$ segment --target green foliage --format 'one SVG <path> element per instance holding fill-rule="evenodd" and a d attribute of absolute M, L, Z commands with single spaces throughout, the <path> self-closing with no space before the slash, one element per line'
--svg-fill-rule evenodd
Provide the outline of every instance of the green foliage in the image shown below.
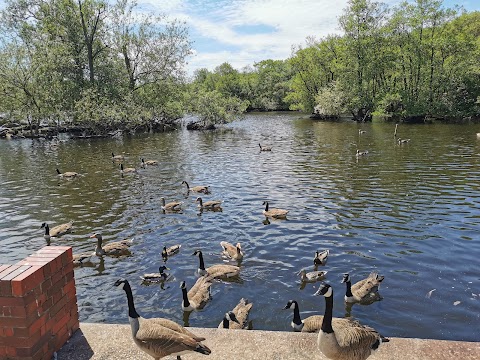
<path fill-rule="evenodd" d="M 325 86 L 321 89 L 316 97 L 315 113 L 320 115 L 333 116 L 338 116 L 344 112 L 345 112 L 346 101 L 344 91 L 340 88 L 336 82 L 331 82 Z"/>

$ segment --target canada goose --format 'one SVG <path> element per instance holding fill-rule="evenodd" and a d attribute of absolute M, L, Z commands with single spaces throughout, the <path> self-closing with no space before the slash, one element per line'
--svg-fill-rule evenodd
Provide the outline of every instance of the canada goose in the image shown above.
<path fill-rule="evenodd" d="M 398 137 L 397 142 L 399 145 L 406 144 L 410 142 L 410 139 L 403 139 L 399 138 Z"/>
<path fill-rule="evenodd" d="M 357 149 L 356 153 L 356 157 L 359 157 L 364 156 L 368 154 L 368 150 L 362 151 L 361 151 Z"/>
<path fill-rule="evenodd" d="M 220 244 L 221 245 L 223 249 L 222 254 L 232 259 L 237 260 L 242 260 L 244 256 L 244 255 L 241 249 L 241 244 L 237 242 L 236 246 L 235 246 L 230 243 L 225 241 L 221 241 Z"/>
<path fill-rule="evenodd" d="M 480 133 L 476 133 L 477 138 L 480 138 Z"/>
<path fill-rule="evenodd" d="M 146 168 L 146 166 L 154 166 L 158 165 L 158 161 L 154 160 L 149 160 L 145 161 L 142 157 L 141 162 L 142 162 L 141 165 L 142 168 Z"/>
<path fill-rule="evenodd" d="M 147 273 L 142 276 L 141 277 L 142 280 L 152 282 L 161 282 L 165 281 L 169 278 L 170 274 L 164 272 L 164 270 L 168 270 L 170 269 L 163 265 L 159 267 L 159 272 L 157 273 Z"/>
<path fill-rule="evenodd" d="M 219 200 L 212 200 L 204 202 L 201 197 L 197 197 L 196 202 L 200 202 L 199 203 L 198 207 L 201 209 L 217 211 L 222 210 L 221 203 L 223 202 Z"/>
<path fill-rule="evenodd" d="M 273 149 L 270 147 L 262 146 L 259 142 L 260 151 L 270 151 Z"/>
<path fill-rule="evenodd" d="M 145 319 L 138 314 L 135 308 L 131 288 L 127 280 L 118 280 L 113 284 L 116 286 L 121 286 L 126 293 L 129 313 L 129 320 L 131 327 L 133 340 L 138 347 L 156 360 L 169 355 L 176 355 L 179 360 L 180 355 L 192 351 L 207 355 L 211 353 L 210 349 L 200 342 L 206 339 L 197 336 L 178 324 L 168 319 L 158 318 Z"/>
<path fill-rule="evenodd" d="M 133 239 L 128 239 L 117 242 L 112 242 L 102 246 L 103 240 L 103 236 L 99 233 L 95 233 L 90 236 L 90 238 L 97 238 L 97 245 L 94 253 L 98 256 L 102 256 L 106 255 L 111 256 L 117 256 L 130 255 L 131 253 L 129 249 L 133 242 Z"/>
<path fill-rule="evenodd" d="M 195 255 L 199 257 L 199 267 L 197 271 L 198 275 L 203 276 L 207 274 L 213 278 L 229 278 L 233 277 L 238 276 L 240 272 L 240 267 L 236 266 L 224 264 L 213 265 L 206 269 L 204 263 L 203 254 L 201 250 L 197 250 L 191 255 Z"/>
<path fill-rule="evenodd" d="M 375 272 L 371 272 L 368 277 L 364 279 L 359 281 L 353 285 L 351 283 L 349 274 L 347 273 L 343 275 L 342 283 L 346 283 L 346 287 L 345 302 L 350 303 L 358 303 L 358 302 L 366 304 L 376 301 L 381 300 L 381 296 L 379 295 L 378 291 L 380 284 L 384 279 L 384 276 L 380 276 Z"/>
<path fill-rule="evenodd" d="M 204 276 L 198 278 L 196 282 L 192 287 L 187 293 L 185 281 L 182 281 L 180 287 L 182 291 L 183 300 L 182 301 L 182 310 L 188 312 L 195 311 L 203 309 L 209 300 L 211 296 L 210 289 L 212 277 Z"/>
<path fill-rule="evenodd" d="M 364 130 L 359 129 L 358 131 L 359 135 L 364 134 L 366 134 L 366 131 Z"/>
<path fill-rule="evenodd" d="M 80 175 L 76 172 L 67 171 L 69 172 L 67 172 L 61 173 L 57 167 L 56 171 L 59 177 L 69 179 L 74 178 L 78 176 Z"/>
<path fill-rule="evenodd" d="M 265 204 L 265 209 L 263 210 L 263 214 L 267 217 L 269 217 L 275 219 L 285 219 L 289 211 L 287 210 L 273 208 L 269 209 L 269 205 L 268 201 L 264 201 L 263 204 L 264 206 Z"/>
<path fill-rule="evenodd" d="M 162 252 L 162 257 L 165 262 L 168 258 L 169 257 L 179 253 L 181 246 L 180 244 L 176 244 L 167 248 L 168 247 L 164 246 Z"/>
<path fill-rule="evenodd" d="M 51 236 L 52 237 L 59 237 L 71 232 L 73 225 L 73 221 L 70 222 L 59 225 L 58 225 L 50 229 L 48 224 L 46 222 L 42 223 L 41 228 L 45 228 L 45 232 L 44 236 L 45 240 L 50 241 Z"/>
<path fill-rule="evenodd" d="M 327 262 L 329 254 L 329 250 L 326 250 L 322 251 L 317 251 L 315 252 L 315 256 L 313 260 L 315 266 L 325 266 Z"/>
<path fill-rule="evenodd" d="M 85 252 L 83 253 L 77 254 L 73 254 L 72 257 L 73 263 L 75 267 L 84 265 L 89 264 L 91 264 L 97 257 L 95 252 Z"/>
<path fill-rule="evenodd" d="M 233 322 L 237 324 L 239 324 L 239 322 L 236 317 L 234 313 L 232 311 L 228 311 L 224 316 L 223 320 L 218 327 L 218 328 L 222 328 L 229 329 L 231 325 L 230 326 L 231 322 Z"/>
<path fill-rule="evenodd" d="M 208 186 L 198 186 L 190 187 L 189 185 L 186 181 L 182 181 L 182 184 L 185 184 L 187 188 L 187 191 L 197 192 L 200 193 L 208 194 L 210 193 L 209 188 Z"/>
<path fill-rule="evenodd" d="M 316 271 L 308 272 L 307 273 L 305 269 L 303 269 L 298 273 L 301 277 L 301 281 L 305 283 L 312 283 L 318 281 L 324 280 L 327 273 L 327 271 Z"/>
<path fill-rule="evenodd" d="M 167 211 L 172 211 L 172 212 L 176 211 L 180 211 L 181 209 L 182 202 L 173 202 L 165 203 L 165 198 L 163 197 L 160 198 L 162 204 L 161 206 L 162 210 Z"/>
<path fill-rule="evenodd" d="M 294 331 L 299 332 L 308 332 L 312 333 L 317 332 L 320 330 L 323 319 L 323 315 L 316 315 L 310 316 L 302 320 L 300 314 L 299 307 L 297 301 L 293 300 L 289 300 L 286 305 L 283 309 L 293 309 L 294 315 L 291 325 Z"/>
<path fill-rule="evenodd" d="M 115 155 L 112 151 L 112 161 L 122 161 L 124 160 L 124 156 L 122 155 Z"/>
<path fill-rule="evenodd" d="M 128 173 L 132 174 L 137 172 L 138 171 L 134 168 L 128 167 L 129 168 L 124 168 L 123 164 L 120 164 L 120 168 L 122 176 L 124 174 L 130 174 Z"/>
<path fill-rule="evenodd" d="M 223 321 L 219 324 L 218 328 L 237 329 L 249 329 L 248 320 L 248 316 L 253 304 L 246 299 L 242 298 L 232 311 L 225 314 Z M 234 318 L 238 321 L 233 320 L 230 314 L 234 314 Z"/>
<path fill-rule="evenodd" d="M 358 321 L 350 320 L 341 327 L 335 327 L 334 322 L 332 328 L 333 300 L 333 290 L 329 284 L 321 284 L 315 295 L 324 295 L 326 306 L 321 328 L 317 340 L 318 349 L 329 359 L 342 360 L 365 360 L 380 346 L 382 342 L 388 342 L 389 340 L 385 338 L 372 328 L 361 324 Z"/>

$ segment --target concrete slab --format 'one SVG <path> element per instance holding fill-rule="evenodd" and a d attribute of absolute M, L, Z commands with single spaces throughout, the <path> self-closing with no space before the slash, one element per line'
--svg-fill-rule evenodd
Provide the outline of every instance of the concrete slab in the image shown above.
<path fill-rule="evenodd" d="M 194 353 L 184 355 L 181 359 L 190 360 L 234 360 L 238 359 L 247 360 L 253 359 L 270 360 L 304 359 L 321 360 L 327 359 L 319 351 L 316 346 L 317 334 L 307 334 L 288 332 L 280 332 L 253 330 L 230 330 L 203 328 L 189 328 L 192 332 L 207 339 L 203 342 L 212 350 L 212 354 L 208 356 Z M 116 325 L 81 323 L 80 328 L 57 354 L 57 360 L 85 360 L 89 359 L 100 360 L 111 359 L 134 360 L 151 360 L 152 358 L 137 348 L 132 339 L 129 325 Z M 454 359 L 471 360 L 480 360 L 480 342 L 465 342 L 400 338 L 390 338 L 390 342 L 382 345 L 380 349 L 368 360 L 450 360 Z M 174 360 L 176 357 L 167 357 L 168 360 Z"/>

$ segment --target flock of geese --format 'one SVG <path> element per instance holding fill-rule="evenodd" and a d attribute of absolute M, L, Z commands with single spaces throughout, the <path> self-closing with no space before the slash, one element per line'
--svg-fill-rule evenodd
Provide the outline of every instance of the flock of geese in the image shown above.
<path fill-rule="evenodd" d="M 315 294 L 323 296 L 325 300 L 324 315 L 316 315 L 301 319 L 298 301 L 289 300 L 283 309 L 293 310 L 292 330 L 300 332 L 318 332 L 317 344 L 320 351 L 329 359 L 346 360 L 365 360 L 384 342 L 389 341 L 372 328 L 350 318 L 333 318 L 333 289 L 330 284 L 322 283 Z M 123 289 L 126 295 L 128 308 L 128 315 L 134 342 L 142 350 L 156 359 L 172 355 L 180 359 L 180 355 L 190 352 L 196 352 L 207 355 L 212 351 L 202 342 L 206 338 L 199 337 L 173 321 L 162 318 L 142 318 L 136 310 L 131 287 L 127 279 L 119 279 L 114 285 Z M 188 289 L 185 280 L 180 283 L 182 298 L 181 309 L 188 313 L 203 309 L 211 298 L 211 287 L 216 283 L 240 277 L 241 267 L 227 264 L 217 264 L 206 267 L 202 251 L 197 248 L 192 255 L 197 256 L 199 263 L 196 273 L 199 279 Z M 373 271 L 369 276 L 352 285 L 349 274 L 344 274 L 342 282 L 347 284 L 344 299 L 346 304 L 370 304 L 381 299 L 378 290 L 384 277 Z M 75 266 L 83 265 L 105 256 L 120 256 L 129 255 L 133 239 L 104 244 L 101 232 L 90 235 L 98 241 L 94 251 L 72 255 Z M 218 327 L 226 329 L 251 329 L 252 325 L 248 320 L 249 313 L 254 304 L 243 297 L 231 311 L 226 312 Z M 315 251 L 313 262 L 316 270 L 309 272 L 303 269 L 298 274 L 303 285 L 325 280 L 326 271 L 318 271 L 317 267 L 326 265 L 330 250 Z M 45 229 L 44 237 L 49 245 L 52 237 L 59 237 L 70 232 L 73 227 L 73 221 L 50 228 L 46 222 L 40 226 Z M 222 255 L 239 263 L 245 256 L 240 243 L 234 245 L 222 240 L 221 245 Z M 157 273 L 145 274 L 140 278 L 144 281 L 163 284 L 172 277 L 165 271 L 170 269 L 162 265 Z M 265 200 L 263 214 L 268 219 L 286 219 L 289 210 L 268 207 L 269 203 Z M 222 211 L 221 200 L 204 201 L 199 195 L 196 200 L 200 210 Z M 161 208 L 163 212 L 176 212 L 182 209 L 182 202 L 167 202 L 161 197 Z M 123 166 L 124 156 L 112 154 L 112 162 L 120 162 L 120 174 L 136 173 L 136 169 Z M 181 244 L 163 248 L 162 257 L 164 261 L 180 252 Z M 203 194 L 211 194 L 208 186 L 191 186 L 184 180 L 188 193 Z M 59 177 L 69 179 L 81 176 L 75 172 L 61 172 L 56 168 Z M 141 168 L 158 165 L 158 161 L 141 159 Z M 271 151 L 271 147 L 265 147 L 259 144 L 260 151 Z M 366 152 L 357 151 L 357 157 Z"/>

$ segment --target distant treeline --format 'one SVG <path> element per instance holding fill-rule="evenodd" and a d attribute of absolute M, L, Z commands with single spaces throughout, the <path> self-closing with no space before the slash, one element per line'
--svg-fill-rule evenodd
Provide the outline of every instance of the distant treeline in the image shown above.
<path fill-rule="evenodd" d="M 62 127 L 77 126 L 92 134 L 108 133 L 114 129 L 152 129 L 159 124 L 170 123 L 188 113 L 198 113 L 201 126 L 225 122 L 248 110 L 299 110 L 324 116 L 337 116 L 343 113 L 350 114 L 356 120 L 369 120 L 374 113 L 395 120 L 428 116 L 455 119 L 478 117 L 480 112 L 480 12 L 467 13 L 459 9 L 443 9 L 441 1 L 421 0 L 389 9 L 385 4 L 363 0 L 351 0 L 338 21 L 344 36 L 330 36 L 320 39 L 308 38 L 305 47 L 296 47 L 290 58 L 285 60 L 265 60 L 238 71 L 226 62 L 212 71 L 205 69 L 196 71 L 191 81 L 186 81 L 185 66 L 187 57 L 192 54 L 187 25 L 178 21 L 166 21 L 166 16 L 142 15 L 135 0 L 119 0 L 115 3 L 97 0 L 7 0 L 0 19 L 0 117 L 11 122 L 27 122 L 35 131 L 41 123 Z"/>

